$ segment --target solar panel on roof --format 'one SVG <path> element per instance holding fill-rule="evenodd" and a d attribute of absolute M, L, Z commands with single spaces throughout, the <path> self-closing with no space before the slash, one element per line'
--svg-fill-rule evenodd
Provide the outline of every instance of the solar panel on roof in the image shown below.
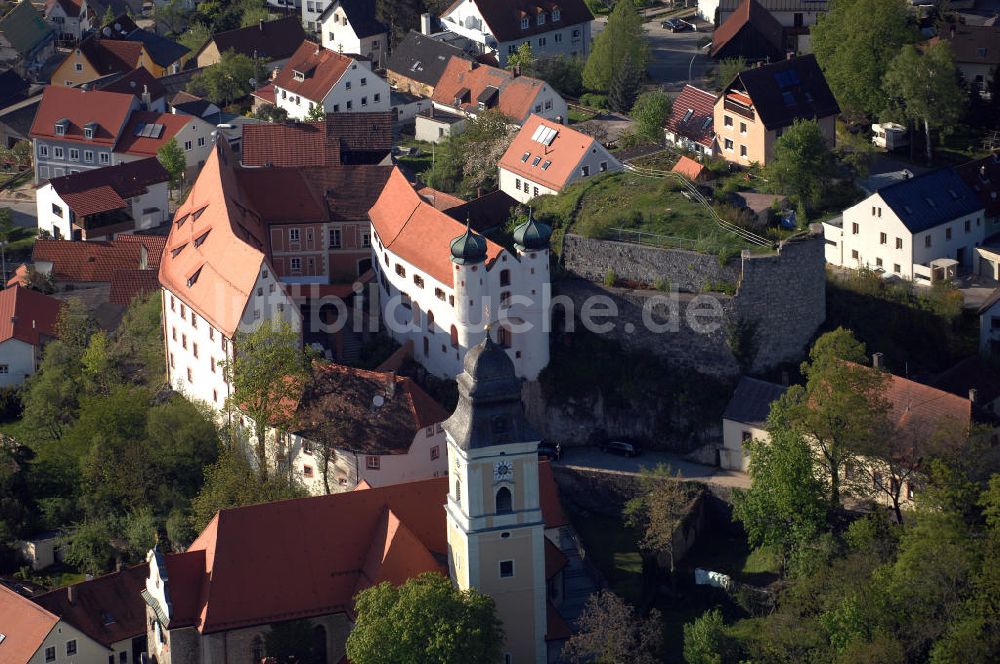
<path fill-rule="evenodd" d="M 536 129 L 533 134 L 531 138 L 535 141 L 539 141 L 539 139 L 542 133 L 546 128 L 545 125 L 540 124 Z"/>
<path fill-rule="evenodd" d="M 786 106 L 791 106 L 797 104 L 794 96 L 790 91 L 786 91 L 782 93 L 782 97 L 783 101 Z"/>

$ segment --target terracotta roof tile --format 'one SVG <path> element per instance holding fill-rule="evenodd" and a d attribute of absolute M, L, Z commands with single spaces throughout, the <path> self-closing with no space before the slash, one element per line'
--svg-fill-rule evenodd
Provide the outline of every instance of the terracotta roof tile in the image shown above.
<path fill-rule="evenodd" d="M 108 147 L 114 145 L 136 101 L 132 95 L 51 85 L 45 88 L 29 136 L 51 139 L 85 141 L 100 146 Z M 84 126 L 92 122 L 98 124 L 93 140 L 84 138 Z M 55 124 L 62 119 L 69 120 L 65 135 L 56 135 Z"/>
<path fill-rule="evenodd" d="M 184 114 L 162 113 L 143 111 L 138 111 L 133 113 L 120 138 L 116 151 L 134 155 L 142 155 L 155 157 L 158 149 L 175 136 L 189 123 L 200 125 L 207 134 L 211 131 L 210 125 L 199 119 Z M 155 124 L 163 125 L 164 129 L 158 138 L 137 136 L 144 125 Z M 211 140 L 211 136 L 206 136 L 206 140 Z"/>
<path fill-rule="evenodd" d="M 275 85 L 303 98 L 320 104 L 354 61 L 352 58 L 322 47 L 314 42 L 304 40 L 274 80 Z M 295 80 L 295 72 L 301 73 L 306 77 L 301 81 Z"/>
<path fill-rule="evenodd" d="M 354 593 L 379 579 L 398 582 L 425 571 L 447 572 L 441 561 L 447 554 L 446 518 L 443 507 L 448 489 L 447 477 L 323 496 L 281 501 L 220 511 L 185 553 L 163 556 L 169 575 L 168 587 L 176 616 L 170 627 L 189 624 L 205 633 L 353 610 Z M 559 527 L 564 520 L 549 465 L 543 462 L 539 474 L 543 516 L 547 528 Z"/>
<path fill-rule="evenodd" d="M 670 171 L 683 175 L 689 179 L 695 181 L 702 176 L 706 169 L 704 165 L 686 156 L 682 156 Z"/>
<path fill-rule="evenodd" d="M 517 76 L 505 70 L 472 62 L 466 59 L 453 56 L 436 84 L 431 98 L 434 102 L 456 108 L 454 102 L 457 97 L 462 97 L 460 107 L 464 110 L 473 113 L 479 112 L 479 100 L 490 87 L 496 90 L 493 103 L 498 110 L 518 124 L 522 123 L 531 113 L 535 105 L 535 101 L 546 85 L 544 81 L 525 76 Z"/>
<path fill-rule="evenodd" d="M 671 132 L 685 137 L 707 148 L 711 148 L 713 144 L 714 131 L 713 126 L 714 106 L 716 101 L 716 94 L 686 84 L 681 92 L 674 101 L 671 114 L 665 124 L 666 129 Z"/>
<path fill-rule="evenodd" d="M 282 123 L 267 123 L 243 126 L 242 163 L 247 166 L 328 166 L 343 163 L 376 163 L 384 158 L 392 148 L 392 112 L 373 113 L 345 113 L 328 115 L 326 120 L 309 122 L 289 121 Z"/>
<path fill-rule="evenodd" d="M 154 270 L 159 264 L 164 245 L 164 238 L 155 236 L 125 235 L 111 241 L 90 241 L 86 242 L 43 239 L 36 240 L 31 258 L 34 263 L 46 262 L 52 264 L 53 278 L 57 281 L 79 283 L 110 282 L 114 273 L 119 270 L 129 270 L 143 268 Z"/>
<path fill-rule="evenodd" d="M 530 36 L 593 20 L 593 15 L 583 0 L 472 0 L 476 5 L 493 35 L 501 42 L 521 40 Z M 540 27 L 534 18 L 540 12 L 547 12 L 546 22 Z M 561 16 L 558 22 L 551 22 L 551 11 L 556 8 L 560 10 Z M 528 29 L 522 29 L 521 21 L 523 16 L 531 17 Z M 464 0 L 457 1 L 441 15 L 445 15 Z"/>
<path fill-rule="evenodd" d="M 170 176 L 156 158 L 150 158 L 86 171 L 50 179 L 49 183 L 75 214 L 83 216 L 126 207 L 126 199 L 146 193 L 149 185 L 166 182 Z"/>
<path fill-rule="evenodd" d="M 944 28 L 938 36 L 931 39 L 929 43 L 935 43 L 942 40 L 947 42 L 951 49 L 954 61 L 959 64 L 976 64 L 988 66 L 995 66 L 1000 64 L 1000 26 L 992 25 L 975 25 L 959 24 L 950 29 Z"/>
<path fill-rule="evenodd" d="M 145 636 L 146 630 L 145 604 L 140 595 L 150 571 L 146 563 L 73 585 L 74 600 L 70 603 L 67 588 L 60 588 L 34 598 L 35 602 L 102 645 L 110 647 L 118 641 Z"/>
<path fill-rule="evenodd" d="M 301 17 L 295 15 L 275 20 L 214 34 L 208 44 L 214 41 L 220 54 L 230 50 L 252 57 L 255 55 L 260 58 L 271 61 L 285 59 L 292 55 L 305 39 L 305 33 L 302 27 Z"/>
<path fill-rule="evenodd" d="M 27 662 L 43 657 L 37 652 L 47 636 L 59 621 L 58 617 L 26 598 L 0 584 L 0 630 L 6 637 L 0 644 L 0 661 L 15 663 Z"/>
<path fill-rule="evenodd" d="M 1000 153 L 995 152 L 994 154 L 953 167 L 953 169 L 978 196 L 988 217 L 1000 217 Z"/>
<path fill-rule="evenodd" d="M 128 307 L 136 298 L 143 298 L 154 292 L 158 292 L 160 288 L 157 271 L 149 269 L 138 269 L 130 270 L 123 269 L 115 271 L 112 275 L 109 299 L 110 303 Z"/>
<path fill-rule="evenodd" d="M 61 301 L 39 292 L 19 286 L 13 286 L 0 291 L 0 343 L 13 338 L 39 347 L 44 337 L 54 338 L 56 325 L 62 305 Z"/>
<path fill-rule="evenodd" d="M 131 94 L 141 101 L 144 89 L 148 91 L 151 100 L 156 100 L 166 96 L 167 92 L 163 84 L 143 67 L 138 67 L 111 82 L 98 87 L 101 91 Z"/>
<path fill-rule="evenodd" d="M 432 188 L 428 186 L 424 186 L 417 190 L 418 195 L 424 200 L 439 210 L 444 211 L 466 204 L 466 201 L 456 196 Z"/>
<path fill-rule="evenodd" d="M 575 174 L 577 166 L 588 152 L 597 145 L 596 141 L 591 137 L 568 127 L 547 120 L 536 115 L 532 115 L 519 131 L 498 164 L 502 168 L 559 191 Z M 557 133 L 548 146 L 532 139 L 535 132 L 542 124 Z M 533 165 L 535 157 L 541 157 L 537 165 Z M 529 156 L 528 161 L 523 160 L 526 152 Z M 545 169 L 545 163 L 550 163 L 549 167 Z"/>
<path fill-rule="evenodd" d="M 96 33 L 79 44 L 78 48 L 81 53 L 98 73 L 103 76 L 113 73 L 123 73 L 131 71 L 140 66 L 144 46 L 139 42 L 110 39 L 103 39 Z"/>
<path fill-rule="evenodd" d="M 746 57 L 749 61 L 766 58 L 774 59 L 784 54 L 784 29 L 775 17 L 756 0 L 742 0 L 739 6 L 715 31 L 712 36 L 711 57 Z M 740 40 L 735 39 L 742 35 Z"/>
<path fill-rule="evenodd" d="M 369 213 L 373 225 L 383 245 L 390 251 L 415 266 L 443 284 L 452 286 L 454 272 L 449 248 L 451 241 L 465 232 L 465 225 L 436 209 L 420 197 L 399 169 L 394 167 L 392 173 L 381 194 Z M 504 248 L 487 239 L 487 255 L 486 266 L 489 270 Z"/>

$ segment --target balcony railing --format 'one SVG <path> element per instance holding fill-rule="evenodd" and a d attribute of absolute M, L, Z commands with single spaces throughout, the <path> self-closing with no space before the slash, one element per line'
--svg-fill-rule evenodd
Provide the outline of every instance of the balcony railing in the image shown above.
<path fill-rule="evenodd" d="M 755 120 L 755 114 L 753 110 L 729 99 L 724 99 L 724 110 L 730 111 L 752 121 Z"/>

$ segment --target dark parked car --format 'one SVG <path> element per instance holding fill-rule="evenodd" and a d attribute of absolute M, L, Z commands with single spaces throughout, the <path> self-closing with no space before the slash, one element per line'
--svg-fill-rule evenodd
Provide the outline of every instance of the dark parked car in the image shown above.
<path fill-rule="evenodd" d="M 689 23 L 680 19 L 668 19 L 661 22 L 661 27 L 675 33 L 687 31 L 693 29 L 693 26 Z"/>
<path fill-rule="evenodd" d="M 541 459 L 555 460 L 559 460 L 561 456 L 561 445 L 555 445 L 544 441 L 538 444 L 538 454 Z"/>
<path fill-rule="evenodd" d="M 641 447 L 633 443 L 621 441 L 611 441 L 600 446 L 603 452 L 622 455 L 628 457 L 632 457 L 639 456 L 642 452 Z"/>

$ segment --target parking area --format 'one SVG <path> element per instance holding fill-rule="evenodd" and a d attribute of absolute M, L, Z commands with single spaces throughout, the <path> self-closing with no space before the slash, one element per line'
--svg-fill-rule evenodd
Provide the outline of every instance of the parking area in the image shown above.
<path fill-rule="evenodd" d="M 722 469 L 718 467 L 696 463 L 685 459 L 681 455 L 665 452 L 646 450 L 641 456 L 631 458 L 603 452 L 597 447 L 572 447 L 564 450 L 563 455 L 557 465 L 587 469 L 596 469 L 636 474 L 644 468 L 652 469 L 661 464 L 668 466 L 675 472 L 679 472 L 684 479 L 696 480 L 721 486 L 745 488 L 749 486 L 749 476 L 745 473 Z"/>

